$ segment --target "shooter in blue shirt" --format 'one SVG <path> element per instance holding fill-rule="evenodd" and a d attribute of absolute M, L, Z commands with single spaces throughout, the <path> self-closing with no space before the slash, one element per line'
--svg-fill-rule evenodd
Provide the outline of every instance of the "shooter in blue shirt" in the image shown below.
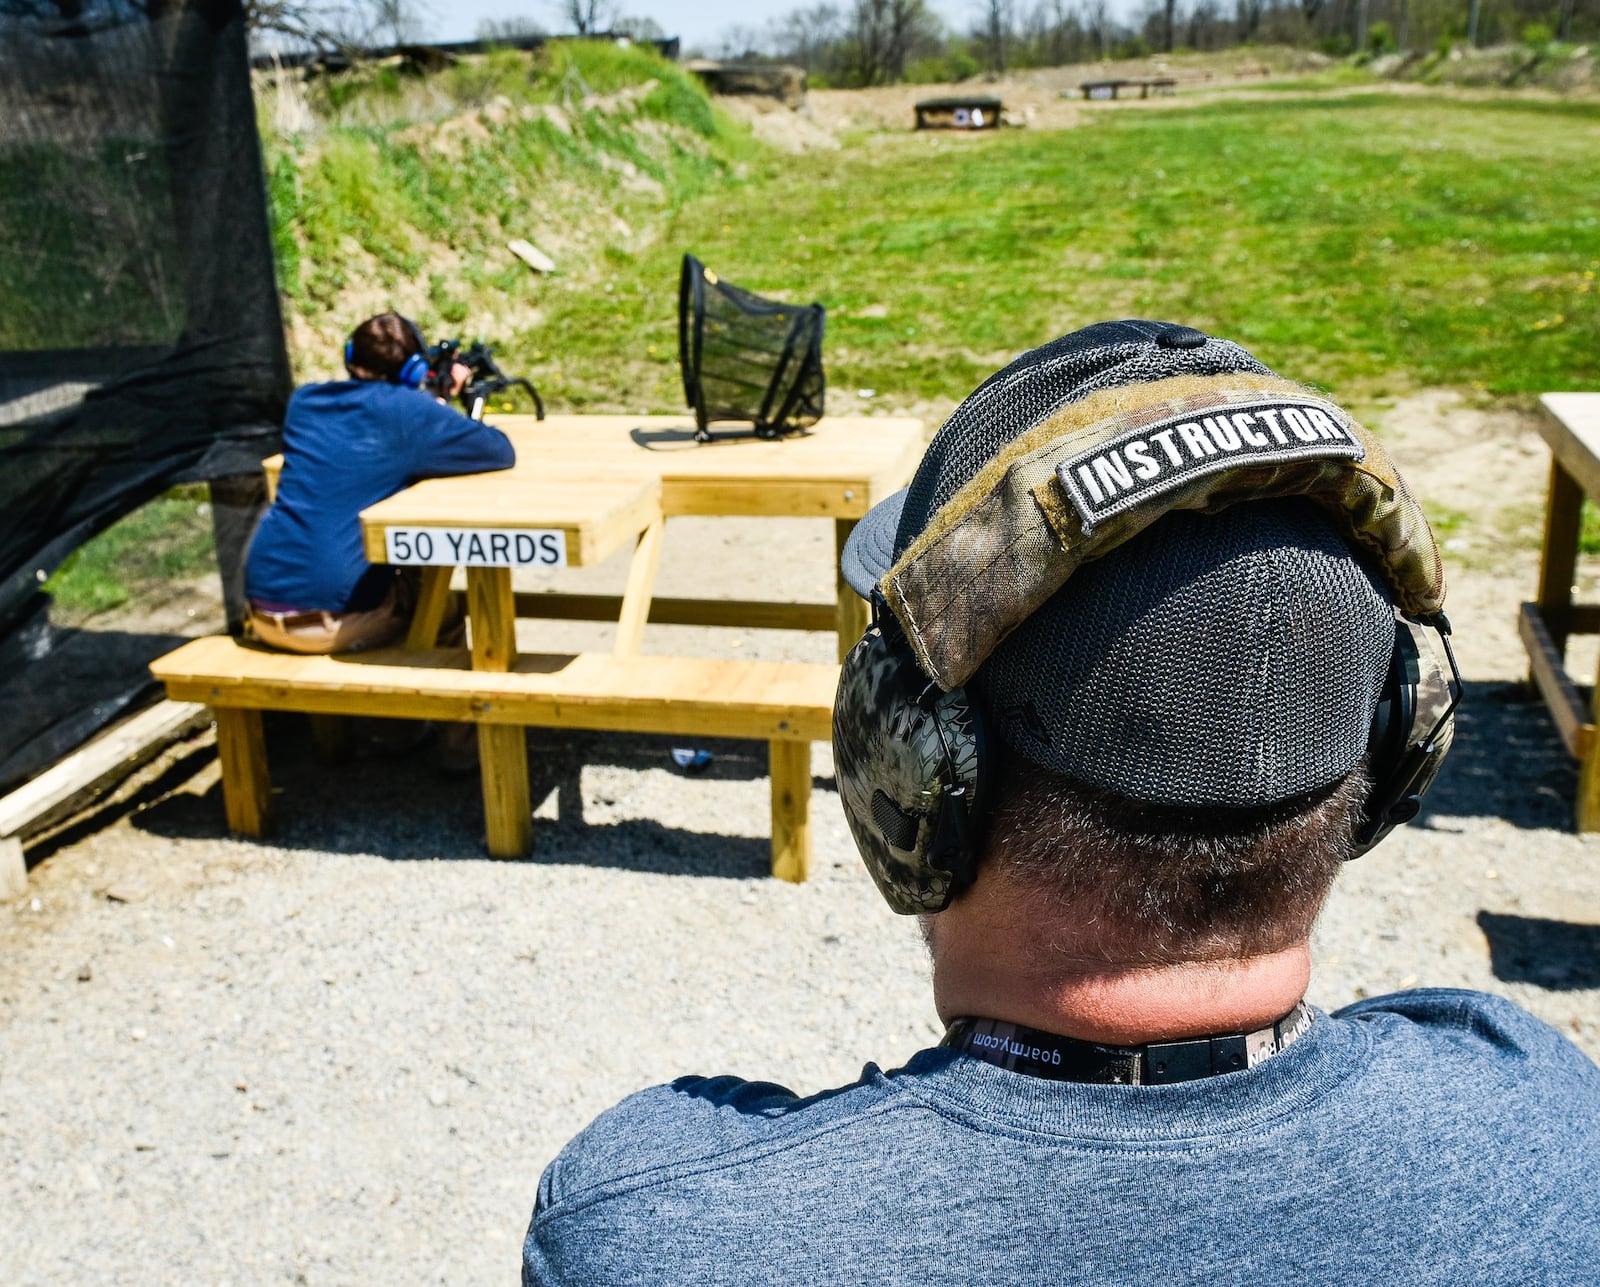
<path fill-rule="evenodd" d="M 252 539 L 246 563 L 247 631 L 268 646 L 301 653 L 333 653 L 379 647 L 396 639 L 407 626 L 415 600 L 409 583 L 391 566 L 369 564 L 362 551 L 359 513 L 421 478 L 503 470 L 514 463 L 514 449 L 502 432 L 458 413 L 423 390 L 429 367 L 423 335 L 411 320 L 392 312 L 370 318 L 355 329 L 344 351 L 349 380 L 303 386 L 290 398 L 284 426 L 284 463 L 275 500 Z M 445 393 L 457 392 L 469 372 L 457 363 L 445 382 Z"/>

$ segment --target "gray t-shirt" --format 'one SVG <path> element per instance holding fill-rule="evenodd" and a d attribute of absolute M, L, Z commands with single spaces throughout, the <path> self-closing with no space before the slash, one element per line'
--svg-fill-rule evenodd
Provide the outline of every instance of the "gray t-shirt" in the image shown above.
<path fill-rule="evenodd" d="M 1154 1088 L 1090 1085 L 1035 1079 L 944 1048 L 924 1051 L 892 1073 L 868 1064 L 857 1083 L 803 1099 L 775 1085 L 691 1077 L 633 1095 L 582 1132 L 545 1171 L 524 1250 L 524 1284 L 1283 1284 L 1600 1284 L 1600 1069 L 1551 1029 L 1505 1000 L 1466 991 L 1424 990 L 1365 1001 L 1316 1021 L 1292 1047 L 1250 1070 Z"/>

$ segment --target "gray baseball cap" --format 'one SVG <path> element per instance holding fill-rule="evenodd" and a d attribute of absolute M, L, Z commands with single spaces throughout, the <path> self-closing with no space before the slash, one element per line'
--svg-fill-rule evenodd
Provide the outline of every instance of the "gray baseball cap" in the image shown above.
<path fill-rule="evenodd" d="M 1396 640 L 1392 580 L 1366 564 L 1324 507 L 1300 495 L 1265 496 L 1205 512 L 1178 510 L 1164 514 L 1108 552 L 1084 564 L 989 651 L 966 686 L 1009 751 L 1048 769 L 1135 800 L 1178 807 L 1256 808 L 1325 788 L 1359 764 Z M 1242 347 L 1187 327 L 1142 320 L 1091 325 L 1026 354 L 979 386 L 935 435 L 910 486 L 873 508 L 857 526 L 844 551 L 840 570 L 865 598 L 953 499 L 1002 451 L 1070 404 L 1124 386 L 1190 376 L 1274 376 Z M 966 599 L 960 610 L 982 612 L 982 604 Z"/>

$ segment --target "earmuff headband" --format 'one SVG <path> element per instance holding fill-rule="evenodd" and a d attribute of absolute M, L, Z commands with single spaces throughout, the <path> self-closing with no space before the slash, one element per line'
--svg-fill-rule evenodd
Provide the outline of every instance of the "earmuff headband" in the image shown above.
<path fill-rule="evenodd" d="M 415 323 L 403 315 L 397 315 L 417 345 L 417 351 L 407 357 L 392 381 L 406 388 L 419 389 L 425 384 L 430 373 L 430 369 L 425 338 Z M 347 339 L 343 352 L 344 362 L 348 372 L 353 368 L 355 359 L 353 339 Z"/>
<path fill-rule="evenodd" d="M 882 579 L 881 589 L 921 667 L 948 691 L 966 682 L 1004 637 L 1053 595 L 1078 567 L 1111 551 L 1173 509 L 1214 512 L 1249 499 L 1299 495 L 1319 504 L 1353 545 L 1368 552 L 1402 610 L 1427 619 L 1441 612 L 1445 584 L 1439 551 L 1423 514 L 1381 444 L 1336 405 L 1278 377 L 1238 374 L 1177 378 L 1107 389 L 1070 404 L 1010 444 L 946 504 Z"/>

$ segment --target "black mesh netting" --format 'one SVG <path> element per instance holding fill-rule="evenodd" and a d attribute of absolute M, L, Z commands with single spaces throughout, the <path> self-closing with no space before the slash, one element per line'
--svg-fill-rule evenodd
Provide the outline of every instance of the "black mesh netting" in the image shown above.
<path fill-rule="evenodd" d="M 819 304 L 800 306 L 771 301 L 721 279 L 689 253 L 683 256 L 679 302 L 680 356 L 686 398 L 702 435 L 715 420 L 752 422 L 758 433 L 774 435 L 812 425 L 823 415 L 825 387 L 821 350 L 826 310 Z"/>
<path fill-rule="evenodd" d="M 146 661 L 175 644 L 175 635 L 222 624 L 221 594 L 191 594 L 188 606 L 144 605 L 109 565 L 97 572 L 105 586 L 78 579 L 70 610 L 40 587 L 89 539 L 183 482 L 213 481 L 212 491 L 170 499 L 128 538 L 168 587 L 194 572 L 195 558 L 172 553 L 200 525 L 207 561 L 214 545 L 229 578 L 260 501 L 258 461 L 273 449 L 290 380 L 276 289 L 243 21 L 237 0 L 0 0 L 0 426 L 0 790 L 27 776 L 149 690 Z"/>

